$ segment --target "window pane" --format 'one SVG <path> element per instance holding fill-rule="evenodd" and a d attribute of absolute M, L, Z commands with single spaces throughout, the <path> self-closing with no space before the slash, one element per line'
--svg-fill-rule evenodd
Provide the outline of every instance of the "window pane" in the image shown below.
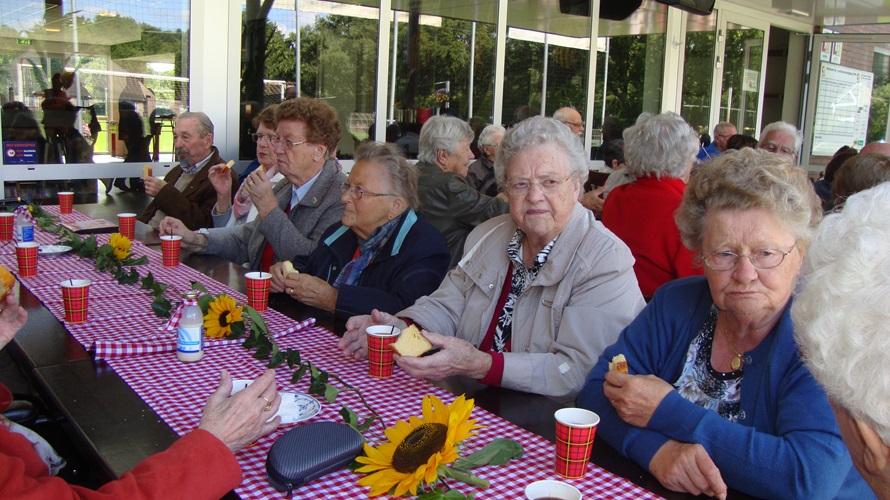
<path fill-rule="evenodd" d="M 111 4 L 104 0 L 80 0 L 72 13 L 71 3 L 58 0 L 26 3 L 2 0 L 0 4 L 0 29 L 6 42 L 0 50 L 0 88 L 4 89 L 2 119 L 5 163 L 69 163 L 166 160 L 172 159 L 172 122 L 168 117 L 185 110 L 188 102 L 188 36 L 189 0 L 170 0 L 162 10 L 148 2 L 118 2 Z"/>
<path fill-rule="evenodd" d="M 683 84 L 681 100 L 681 116 L 700 133 L 713 133 L 709 130 L 712 83 L 717 14 L 713 13 L 709 16 L 693 15 L 685 12 L 687 20 L 687 28 L 685 52 L 685 61 L 683 69 Z"/>
<path fill-rule="evenodd" d="M 756 136 L 757 109 L 759 98 L 760 69 L 764 55 L 763 46 L 764 31 L 732 23 L 727 23 L 727 30 L 724 54 L 723 82 L 720 109 L 720 121 L 727 121 L 736 125 L 739 134 Z"/>

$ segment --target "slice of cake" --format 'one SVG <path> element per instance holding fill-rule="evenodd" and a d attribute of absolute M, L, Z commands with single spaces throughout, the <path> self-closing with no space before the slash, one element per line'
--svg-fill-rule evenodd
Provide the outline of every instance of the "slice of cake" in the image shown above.
<path fill-rule="evenodd" d="M 0 302 L 2 302 L 11 291 L 12 291 L 16 281 L 13 275 L 4 267 L 0 264 Z M 1 304 L 0 308 L 2 308 Z"/>
<path fill-rule="evenodd" d="M 609 371 L 617 371 L 621 373 L 628 374 L 628 366 L 626 358 L 623 354 L 619 354 L 614 356 L 609 364 Z"/>
<path fill-rule="evenodd" d="M 398 340 L 390 346 L 395 352 L 403 356 L 411 356 L 418 357 L 425 353 L 432 348 L 432 344 L 426 339 L 415 325 L 411 326 L 403 330 L 400 335 Z"/>

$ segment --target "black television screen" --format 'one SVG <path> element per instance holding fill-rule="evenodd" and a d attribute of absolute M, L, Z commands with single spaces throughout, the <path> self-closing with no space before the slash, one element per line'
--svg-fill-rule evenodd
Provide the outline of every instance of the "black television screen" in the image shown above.
<path fill-rule="evenodd" d="M 694 14 L 703 15 L 710 15 L 713 9 L 716 0 L 656 0 L 660 3 L 674 7 Z"/>

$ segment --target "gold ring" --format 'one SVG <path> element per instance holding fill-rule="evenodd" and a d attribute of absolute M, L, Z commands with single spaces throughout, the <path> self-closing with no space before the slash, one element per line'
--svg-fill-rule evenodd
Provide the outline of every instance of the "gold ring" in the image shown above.
<path fill-rule="evenodd" d="M 253 186 L 254 184 L 255 186 L 255 181 L 251 180 L 250 182 L 249 180 L 249 185 Z"/>
<path fill-rule="evenodd" d="M 290 294 L 293 294 L 294 292 L 293 288 L 289 288 L 288 290 L 290 290 L 286 293 Z"/>
<path fill-rule="evenodd" d="M 262 396 L 260 398 L 264 400 L 268 404 L 264 407 L 264 411 L 270 411 L 272 406 L 272 402 L 266 398 Z"/>

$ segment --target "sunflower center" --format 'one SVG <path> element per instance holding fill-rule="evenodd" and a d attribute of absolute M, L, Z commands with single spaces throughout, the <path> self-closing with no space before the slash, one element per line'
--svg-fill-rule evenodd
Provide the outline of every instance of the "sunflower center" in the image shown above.
<path fill-rule="evenodd" d="M 442 449 L 445 443 L 447 435 L 447 426 L 439 423 L 425 423 L 414 430 L 399 444 L 393 454 L 392 465 L 395 470 L 402 473 L 412 473 L 420 466 L 426 464 L 431 456 Z"/>
<path fill-rule="evenodd" d="M 219 318 L 219 322 L 221 327 L 229 326 L 228 325 L 228 319 L 229 311 L 224 311 L 220 313 Z"/>

